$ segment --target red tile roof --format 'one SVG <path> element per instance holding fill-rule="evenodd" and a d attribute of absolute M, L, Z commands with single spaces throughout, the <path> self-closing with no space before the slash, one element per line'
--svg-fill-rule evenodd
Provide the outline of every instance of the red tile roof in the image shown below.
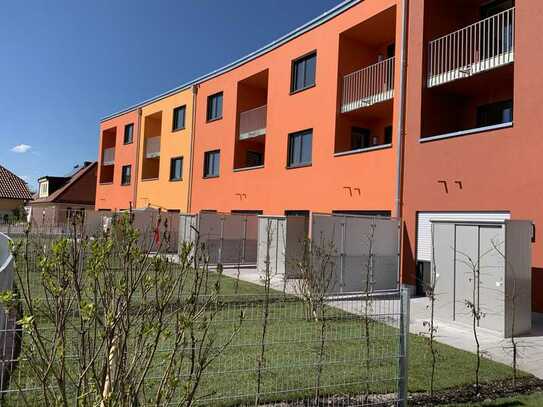
<path fill-rule="evenodd" d="M 91 170 L 97 165 L 97 161 L 92 162 L 88 162 L 88 164 L 78 168 L 68 179 L 66 183 L 61 187 L 46 197 L 42 198 L 39 198 L 39 195 L 36 195 L 31 203 L 31 204 L 40 203 L 45 203 L 54 202 L 67 190 L 71 187 L 85 174 Z"/>
<path fill-rule="evenodd" d="M 4 167 L 0 165 L 0 199 L 14 199 L 29 200 L 33 198 L 25 182 L 14 174 L 8 170 Z"/>

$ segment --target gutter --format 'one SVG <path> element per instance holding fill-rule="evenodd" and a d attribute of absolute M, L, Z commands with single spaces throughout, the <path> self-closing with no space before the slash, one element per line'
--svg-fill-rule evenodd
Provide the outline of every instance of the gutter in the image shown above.
<path fill-rule="evenodd" d="M 397 127 L 397 140 L 398 144 L 396 160 L 396 190 L 395 217 L 402 218 L 402 201 L 403 161 L 405 125 L 405 110 L 406 100 L 405 93 L 407 60 L 406 62 L 407 44 L 408 7 L 408 0 L 402 0 L 402 40 L 400 59 L 401 70 L 400 71 L 399 97 L 400 106 Z"/>
<path fill-rule="evenodd" d="M 189 180 L 187 202 L 187 213 L 191 214 L 192 196 L 193 181 L 194 161 L 194 149 L 196 130 L 196 119 L 197 95 L 199 86 L 200 85 L 196 84 L 192 86 L 192 112 L 191 135 L 191 139 L 189 155 Z"/>
<path fill-rule="evenodd" d="M 401 264 L 403 217 L 402 209 L 403 203 L 402 199 L 403 191 L 403 161 L 405 126 L 405 116 L 406 98 L 405 94 L 406 82 L 407 58 L 406 59 L 407 49 L 407 38 L 408 20 L 409 0 L 402 0 L 402 24 L 400 60 L 399 102 L 400 104 L 397 127 L 397 137 L 396 176 L 395 217 L 399 219 L 398 236 L 399 247 L 398 248 L 398 283 L 400 286 L 401 280 Z"/>
<path fill-rule="evenodd" d="M 134 173 L 134 181 L 133 204 L 132 208 L 135 209 L 137 206 L 137 195 L 139 175 L 139 164 L 140 148 L 140 144 L 143 139 L 141 132 L 142 109 L 138 108 L 137 117 L 137 122 L 136 127 L 137 125 L 136 133 L 137 137 L 136 150 L 135 166 Z"/>

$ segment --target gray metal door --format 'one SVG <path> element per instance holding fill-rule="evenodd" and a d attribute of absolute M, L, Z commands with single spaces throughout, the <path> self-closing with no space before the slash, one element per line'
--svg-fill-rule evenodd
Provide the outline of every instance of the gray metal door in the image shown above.
<path fill-rule="evenodd" d="M 479 281 L 479 304 L 481 312 L 484 314 L 480 321 L 479 326 L 485 328 L 495 330 L 502 332 L 504 328 L 504 302 L 505 294 L 504 290 L 505 286 L 504 278 L 505 264 L 505 259 L 500 253 L 505 254 L 504 230 L 502 226 L 479 226 L 479 260 L 480 264 Z"/>
<path fill-rule="evenodd" d="M 455 305 L 454 297 L 455 283 L 455 277 L 454 250 L 455 242 L 454 238 L 455 234 L 455 225 L 451 223 L 433 223 L 431 232 L 433 241 L 433 250 L 431 254 L 433 264 L 431 273 L 435 281 L 436 309 L 436 315 L 450 320 L 454 319 Z"/>
<path fill-rule="evenodd" d="M 455 287 L 454 291 L 455 295 L 454 320 L 460 322 L 468 324 L 472 323 L 472 314 L 466 302 L 478 301 L 478 293 L 476 279 L 473 268 L 477 266 L 479 255 L 479 227 L 476 225 L 456 225 L 455 238 Z M 474 282 L 475 284 L 475 295 L 474 292 Z"/>

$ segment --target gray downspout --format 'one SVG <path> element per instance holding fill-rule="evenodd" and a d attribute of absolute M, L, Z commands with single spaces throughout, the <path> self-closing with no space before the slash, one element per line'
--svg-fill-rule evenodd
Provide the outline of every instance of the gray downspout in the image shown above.
<path fill-rule="evenodd" d="M 401 245 L 402 239 L 403 220 L 402 207 L 402 197 L 403 191 L 402 187 L 403 179 L 403 156 L 404 144 L 405 122 L 405 87 L 407 63 L 406 61 L 407 43 L 408 10 L 409 6 L 408 0 L 402 0 L 402 23 L 400 61 L 400 82 L 398 87 L 399 93 L 399 100 L 400 106 L 398 118 L 397 129 L 396 186 L 395 209 L 395 216 L 399 219 L 398 238 L 398 285 L 401 281 L 401 253 L 402 249 Z"/>
<path fill-rule="evenodd" d="M 136 150 L 135 169 L 134 174 L 134 185 L 133 202 L 132 209 L 135 209 L 137 206 L 137 194 L 139 175 L 139 162 L 140 144 L 143 140 L 143 136 L 141 133 L 142 109 L 138 107 L 137 118 L 137 129 L 136 133 L 137 137 Z"/>
<path fill-rule="evenodd" d="M 198 84 L 192 86 L 192 97 L 193 101 L 192 106 L 192 112 L 191 135 L 189 167 L 189 183 L 188 187 L 187 208 L 187 213 L 191 214 L 192 198 L 193 179 L 194 161 L 194 149 L 196 129 L 196 108 L 197 102 Z"/>

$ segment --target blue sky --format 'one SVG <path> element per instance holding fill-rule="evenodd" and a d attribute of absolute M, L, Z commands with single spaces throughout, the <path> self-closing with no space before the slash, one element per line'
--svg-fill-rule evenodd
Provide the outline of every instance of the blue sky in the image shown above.
<path fill-rule="evenodd" d="M 3 1 L 0 19 L 0 164 L 27 180 L 34 189 L 37 178 L 43 175 L 62 175 L 68 173 L 76 163 L 96 159 L 99 121 L 101 117 L 153 96 L 224 65 L 266 44 L 338 4 L 339 0 L 120 0 L 50 0 Z"/>

